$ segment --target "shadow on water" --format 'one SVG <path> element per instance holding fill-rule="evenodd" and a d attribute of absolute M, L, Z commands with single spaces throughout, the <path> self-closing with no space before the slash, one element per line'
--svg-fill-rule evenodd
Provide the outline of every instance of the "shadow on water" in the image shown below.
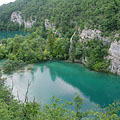
<path fill-rule="evenodd" d="M 115 100 L 120 99 L 120 94 L 119 96 L 120 90 L 120 76 L 116 76 L 90 71 L 81 65 L 79 64 L 74 64 L 58 61 L 48 61 L 50 62 L 46 62 L 35 64 L 34 63 L 33 69 L 30 71 L 26 71 L 22 73 L 16 72 L 9 76 L 8 74 L 7 79 L 7 84 L 11 86 L 11 80 L 13 80 L 14 84 L 14 88 L 13 93 L 16 97 L 17 90 L 19 92 L 21 100 L 24 100 L 24 98 L 28 83 L 28 80 L 31 80 L 31 84 L 29 92 L 29 97 L 32 101 L 35 95 L 37 102 L 41 102 L 43 104 L 47 104 L 51 103 L 51 97 L 54 96 L 63 100 L 64 101 L 73 101 L 74 96 L 76 91 L 80 96 L 84 98 L 85 102 L 83 106 L 84 110 L 91 109 L 95 108 L 96 104 L 99 104 L 101 106 L 107 105 L 111 103 Z"/>
<path fill-rule="evenodd" d="M 77 88 L 86 96 L 90 98 L 90 101 L 94 101 L 93 102 L 102 106 L 105 105 L 107 105 L 118 99 L 120 99 L 120 76 L 106 75 L 108 74 L 94 72 L 89 70 L 82 66 L 77 64 L 73 64 L 62 62 L 52 62 L 45 65 L 48 69 L 49 67 L 51 79 L 54 81 L 56 80 L 56 77 L 59 77 L 66 82 L 70 84 L 76 88 Z"/>

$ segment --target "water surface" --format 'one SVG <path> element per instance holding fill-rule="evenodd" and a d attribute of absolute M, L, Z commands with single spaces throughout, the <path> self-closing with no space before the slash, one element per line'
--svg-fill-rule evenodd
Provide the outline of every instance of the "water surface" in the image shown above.
<path fill-rule="evenodd" d="M 85 110 L 91 108 L 95 108 L 96 104 L 98 104 L 101 106 L 107 105 L 111 103 L 115 100 L 120 99 L 120 76 L 106 75 L 108 74 L 94 72 L 87 69 L 81 65 L 79 64 L 74 63 L 74 64 L 64 62 L 50 61 L 51 62 L 46 62 L 33 65 L 33 70 L 30 71 L 26 71 L 22 73 L 20 72 L 15 72 L 12 74 L 7 76 L 8 79 L 7 82 L 8 85 L 11 85 L 13 80 L 14 86 L 13 94 L 17 96 L 17 90 L 19 93 L 20 99 L 24 101 L 25 91 L 26 93 L 28 82 L 28 80 L 31 81 L 31 85 L 29 91 L 29 99 L 32 100 L 35 95 L 37 102 L 41 102 L 42 104 L 46 104 L 51 103 L 51 98 L 52 96 L 56 96 L 57 98 L 61 98 L 64 102 L 64 100 L 73 101 L 74 96 L 76 91 L 85 100 L 85 104 L 83 105 L 83 109 Z"/>
<path fill-rule="evenodd" d="M 23 31 L 7 31 L 9 32 L 5 31 L 0 31 L 0 40 L 4 38 L 14 38 L 16 34 L 17 35 L 21 35 L 26 36 L 24 35 L 28 34 Z"/>

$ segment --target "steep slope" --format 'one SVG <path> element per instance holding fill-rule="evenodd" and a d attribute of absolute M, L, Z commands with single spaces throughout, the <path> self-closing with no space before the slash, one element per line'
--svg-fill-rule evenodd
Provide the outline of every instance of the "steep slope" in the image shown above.
<path fill-rule="evenodd" d="M 10 21 L 10 19 L 12 12 L 16 11 L 20 11 L 22 15 L 25 20 L 29 20 L 32 15 L 33 19 L 37 18 L 36 19 L 36 23 L 35 26 L 41 25 L 41 21 L 42 22 L 46 19 L 50 19 L 50 21 L 54 23 L 57 28 L 59 28 L 62 33 L 67 33 L 71 35 L 76 28 L 86 26 L 86 27 L 97 28 L 101 29 L 103 31 L 112 32 L 118 30 L 119 30 L 120 22 L 119 16 L 120 14 L 120 1 L 118 0 L 16 0 L 16 2 L 8 4 L 9 5 L 4 5 L 0 7 L 0 11 L 2 11 L 0 14 L 0 30 L 7 30 L 12 29 L 14 30 L 13 24 Z M 4 23 L 8 23 L 6 24 L 4 26 Z"/>

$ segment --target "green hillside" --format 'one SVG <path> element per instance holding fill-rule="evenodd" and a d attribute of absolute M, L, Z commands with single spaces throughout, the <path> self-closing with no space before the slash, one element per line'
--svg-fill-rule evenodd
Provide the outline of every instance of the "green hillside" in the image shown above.
<path fill-rule="evenodd" d="M 4 5 L 0 7 L 0 30 L 11 30 L 18 29 L 18 26 L 14 26 L 14 25 L 10 20 L 11 13 L 14 11 L 21 11 L 24 18 L 28 19 L 31 16 L 36 17 L 37 19 L 35 26 L 40 26 L 42 22 L 44 22 L 45 19 L 50 19 L 51 22 L 53 22 L 57 29 L 58 27 L 62 33 L 67 33 L 67 32 L 71 35 L 72 32 L 79 27 L 83 28 L 81 27 L 85 26 L 91 28 L 99 28 L 100 30 L 109 32 L 118 31 L 120 28 L 120 1 L 118 0 L 28 0 L 16 0 L 16 2 L 8 4 L 9 5 Z"/>
<path fill-rule="evenodd" d="M 108 55 L 110 46 L 112 39 L 108 40 L 109 44 L 104 44 L 104 41 L 96 37 L 90 40 L 82 41 L 82 43 L 79 39 L 79 34 L 78 27 L 81 31 L 85 28 L 94 30 L 95 29 L 100 30 L 105 37 L 105 34 L 108 38 L 110 36 L 114 38 L 114 33 L 120 33 L 120 0 L 17 0 L 13 3 L 10 3 L 6 5 L 0 6 L 0 31 L 13 31 L 26 30 L 23 25 L 19 26 L 18 24 L 11 22 L 11 14 L 15 11 L 20 11 L 23 18 L 27 21 L 32 15 L 32 19 L 36 21 L 32 27 L 29 31 L 33 32 L 26 36 L 17 35 L 13 38 L 3 39 L 0 42 L 0 59 L 6 59 L 6 61 L 1 69 L 5 73 L 9 73 L 22 67 L 26 64 L 31 64 L 44 61 L 51 60 L 65 60 L 73 62 L 76 60 L 81 60 L 87 58 L 85 66 L 92 70 L 103 72 L 109 72 L 110 59 L 106 59 Z M 74 103 L 68 102 L 61 104 L 58 103 L 62 100 L 54 98 L 53 96 L 51 104 L 42 106 L 34 100 L 33 102 L 29 102 L 28 98 L 29 84 L 28 85 L 28 89 L 25 96 L 25 103 L 19 101 L 19 95 L 17 95 L 18 101 L 14 99 L 14 97 L 12 94 L 12 90 L 5 86 L 5 79 L 3 79 L 0 71 L 0 120 L 90 120 L 120 120 L 120 102 L 116 102 L 104 109 L 96 110 L 92 110 L 84 112 L 81 111 L 82 105 L 84 104 L 84 100 L 78 95 L 74 98 Z M 56 28 L 59 34 L 55 34 L 54 31 L 45 29 L 45 19 L 48 19 Z M 67 109 L 67 107 L 72 107 L 70 106 L 74 107 L 74 111 Z M 120 45 L 116 45 L 118 50 L 119 46 Z M 119 64 L 116 65 L 118 70 Z M 72 35 L 72 43 L 70 39 Z"/>
<path fill-rule="evenodd" d="M 30 31 L 35 31 L 31 35 L 23 38 L 19 36 L 11 40 L 11 39 L 1 41 L 2 45 L 0 48 L 1 53 L 0 58 L 6 58 L 12 60 L 21 60 L 27 63 L 33 63 L 48 60 L 67 60 L 69 59 L 73 61 L 77 59 L 82 61 L 82 59 L 86 57 L 87 59 L 85 66 L 93 70 L 97 71 L 108 72 L 110 62 L 104 58 L 108 55 L 108 50 L 111 44 L 104 45 L 103 41 L 99 38 L 94 38 L 90 41 L 88 40 L 85 42 L 79 42 L 79 33 L 78 29 L 82 30 L 83 28 L 92 29 L 97 29 L 102 31 L 102 35 L 112 36 L 114 40 L 114 34 L 119 33 L 120 31 L 120 0 L 16 0 L 16 2 L 1 6 L 0 9 L 0 31 L 4 30 L 5 31 L 24 29 L 24 25 L 19 26 L 19 25 L 14 23 L 10 21 L 11 15 L 14 11 L 20 11 L 23 18 L 27 21 L 32 17 L 33 20 L 36 19 L 36 21 Z M 57 35 L 52 31 L 46 30 L 44 24 L 46 19 L 50 20 L 51 23 L 53 23 L 58 33 Z M 70 39 L 74 32 L 77 32 L 73 37 L 73 41 L 71 44 Z M 8 65 L 3 68 L 10 68 Z M 71 53 L 70 50 L 72 46 Z"/>

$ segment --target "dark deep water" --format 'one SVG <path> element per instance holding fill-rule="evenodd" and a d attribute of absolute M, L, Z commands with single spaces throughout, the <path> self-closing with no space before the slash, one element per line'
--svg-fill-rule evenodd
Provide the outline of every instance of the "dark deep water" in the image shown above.
<path fill-rule="evenodd" d="M 14 83 L 14 87 L 13 94 L 16 95 L 18 90 L 20 98 L 20 99 L 24 101 L 24 98 L 28 83 L 28 80 L 31 81 L 31 85 L 29 91 L 29 99 L 32 100 L 35 95 L 37 102 L 41 102 L 42 104 L 46 104 L 51 103 L 51 98 L 52 96 L 56 96 L 57 98 L 61 98 L 62 100 L 73 101 L 74 96 L 76 91 L 85 100 L 85 104 L 83 106 L 83 110 L 86 110 L 91 108 L 95 108 L 97 104 L 101 106 L 107 105 L 111 103 L 116 100 L 120 99 L 120 76 L 115 76 L 102 73 L 99 73 L 91 71 L 79 64 L 73 63 L 74 64 L 58 61 L 52 61 L 48 62 L 40 63 L 33 65 L 33 70 L 29 71 L 21 72 L 14 72 L 13 74 L 5 76 L 8 78 L 7 83 L 8 85 L 12 85 L 12 79 Z"/>

